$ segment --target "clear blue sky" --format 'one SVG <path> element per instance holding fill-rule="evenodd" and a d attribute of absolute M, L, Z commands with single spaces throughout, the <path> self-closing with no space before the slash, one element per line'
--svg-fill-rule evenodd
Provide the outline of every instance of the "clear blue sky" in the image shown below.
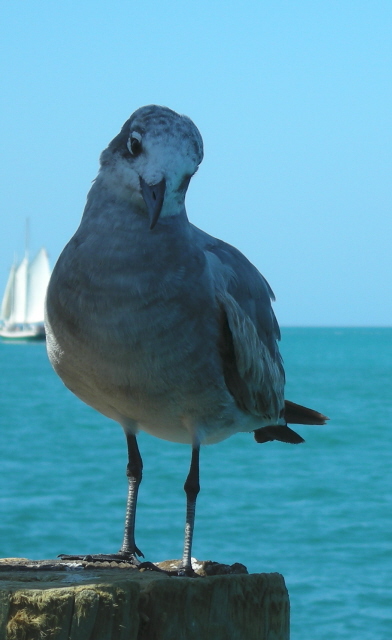
<path fill-rule="evenodd" d="M 0 287 L 2 291 L 15 251 L 21 256 L 24 249 L 24 220 L 30 217 L 32 253 L 45 244 L 53 263 L 79 224 L 89 186 L 97 173 L 99 155 L 136 107 L 151 103 L 163 104 L 191 117 L 200 129 L 205 142 L 205 159 L 188 192 L 188 215 L 195 224 L 241 249 L 268 279 L 278 298 L 275 307 L 280 325 L 392 325 L 392 186 L 392 4 L 390 0 L 229 1 L 182 0 L 154 1 L 86 0 L 69 2 L 2 0 L 0 6 L 1 85 L 0 100 L 1 153 L 0 192 Z"/>

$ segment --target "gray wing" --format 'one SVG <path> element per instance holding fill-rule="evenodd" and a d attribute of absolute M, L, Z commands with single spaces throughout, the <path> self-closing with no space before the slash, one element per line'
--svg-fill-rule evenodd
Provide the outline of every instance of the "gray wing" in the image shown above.
<path fill-rule="evenodd" d="M 237 403 L 243 410 L 263 419 L 271 424 L 284 424 L 284 371 L 277 343 L 280 338 L 280 331 L 271 305 L 274 295 L 266 280 L 241 252 L 230 245 L 212 237 L 193 226 L 196 244 L 204 251 L 214 283 L 216 296 L 221 312 L 221 338 L 220 347 L 226 384 Z"/>

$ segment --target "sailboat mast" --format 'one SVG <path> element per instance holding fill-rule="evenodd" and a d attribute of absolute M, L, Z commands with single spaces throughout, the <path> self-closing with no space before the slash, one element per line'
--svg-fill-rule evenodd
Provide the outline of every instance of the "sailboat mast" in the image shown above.
<path fill-rule="evenodd" d="M 29 258 L 29 254 L 30 234 L 30 228 L 29 217 L 26 218 L 25 227 L 25 256 L 28 260 Z"/>
<path fill-rule="evenodd" d="M 29 254 L 30 234 L 30 230 L 29 217 L 26 217 L 25 228 L 25 258 L 26 262 L 25 283 L 25 297 L 24 314 L 24 318 L 23 322 L 25 323 L 27 319 L 27 311 L 29 303 L 29 279 L 30 281 L 29 272 Z"/>
<path fill-rule="evenodd" d="M 17 267 L 17 259 L 16 252 L 14 252 L 14 256 L 13 263 L 11 270 L 13 272 L 11 288 L 10 298 L 11 302 L 10 309 L 10 318 L 14 319 L 15 311 L 15 275 Z"/>

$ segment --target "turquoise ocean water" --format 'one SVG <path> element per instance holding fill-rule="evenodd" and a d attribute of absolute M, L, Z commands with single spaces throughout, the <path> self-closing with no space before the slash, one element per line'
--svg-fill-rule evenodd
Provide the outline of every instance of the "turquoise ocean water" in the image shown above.
<path fill-rule="evenodd" d="M 281 572 L 290 592 L 292 640 L 390 640 L 392 636 L 392 502 L 391 469 L 392 435 L 392 328 L 366 328 L 288 328 L 283 330 L 281 347 L 287 374 L 287 398 L 324 412 L 332 419 L 327 427 L 298 427 L 307 443 L 295 446 L 280 443 L 256 444 L 250 434 L 240 434 L 218 445 L 203 448 L 201 458 L 201 491 L 198 502 L 193 555 L 200 559 L 211 559 L 226 563 L 243 562 L 251 572 Z M 121 428 L 84 405 L 65 389 L 50 367 L 43 344 L 0 344 L 0 557 L 51 558 L 60 553 L 116 552 L 121 544 L 127 485 L 125 476 L 126 446 Z M 136 542 L 147 558 L 153 561 L 181 557 L 184 520 L 183 484 L 188 470 L 190 452 L 185 445 L 175 445 L 141 434 L 139 443 L 144 462 L 144 477 L 140 492 Z"/>

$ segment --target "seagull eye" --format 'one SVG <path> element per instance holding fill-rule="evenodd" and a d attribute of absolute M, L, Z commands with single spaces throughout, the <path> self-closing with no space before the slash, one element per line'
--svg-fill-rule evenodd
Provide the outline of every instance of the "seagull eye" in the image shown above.
<path fill-rule="evenodd" d="M 127 147 L 132 156 L 136 157 L 137 156 L 141 153 L 142 149 L 141 139 L 141 135 L 137 132 L 133 132 L 128 140 L 127 145 Z"/>

